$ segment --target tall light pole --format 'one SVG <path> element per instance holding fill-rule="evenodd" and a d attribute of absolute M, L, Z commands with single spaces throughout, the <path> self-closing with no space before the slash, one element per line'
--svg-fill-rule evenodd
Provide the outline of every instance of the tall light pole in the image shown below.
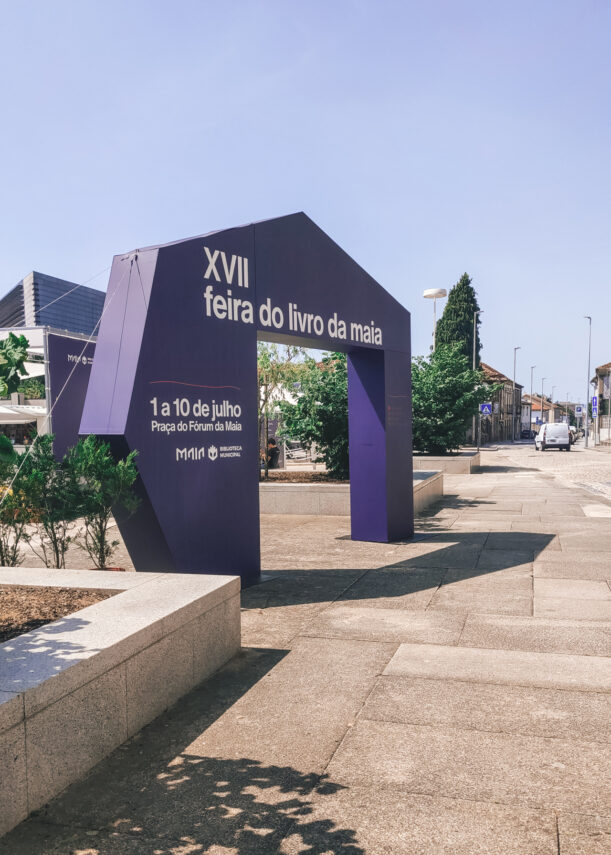
<path fill-rule="evenodd" d="M 584 316 L 589 322 L 588 351 L 588 366 L 587 389 L 586 403 L 585 422 L 585 447 L 588 448 L 589 426 L 590 389 L 591 351 L 591 328 L 592 320 L 591 316 Z"/>
<path fill-rule="evenodd" d="M 530 429 L 532 432 L 532 414 L 533 392 L 533 372 L 536 365 L 532 365 L 531 368 L 530 394 L 530 416 L 529 421 Z"/>
<path fill-rule="evenodd" d="M 476 353 L 477 331 L 477 321 L 478 315 L 482 313 L 485 310 L 478 310 L 474 312 L 473 319 L 473 341 L 472 364 L 473 371 L 476 371 Z M 473 444 L 476 444 L 476 440 L 475 436 L 476 430 L 476 417 L 474 413 L 472 420 L 472 440 Z"/>
<path fill-rule="evenodd" d="M 570 424 L 569 413 L 569 393 L 567 390 L 566 395 L 566 424 L 568 425 Z"/>
<path fill-rule="evenodd" d="M 513 377 L 513 386 L 512 391 L 513 397 L 512 420 L 512 436 L 511 440 L 513 444 L 515 441 L 515 429 L 516 407 L 515 385 L 516 371 L 516 359 L 517 351 L 522 347 L 518 346 L 514 348 L 514 354 Z"/>
<path fill-rule="evenodd" d="M 546 378 L 542 377 L 541 384 L 542 382 L 541 391 L 541 424 L 543 424 L 543 394 L 544 382 Z"/>
<path fill-rule="evenodd" d="M 551 397 L 550 420 L 553 413 L 554 421 L 555 423 L 555 411 L 553 399 L 554 395 L 554 391 L 556 387 L 556 385 L 552 386 Z"/>
<path fill-rule="evenodd" d="M 436 325 L 437 321 L 436 310 L 436 300 L 439 298 L 443 298 L 447 296 L 447 290 L 439 288 L 440 289 L 427 289 L 423 291 L 423 297 L 429 299 L 433 299 L 434 311 L 433 341 L 433 351 L 435 350 L 436 338 Z"/>

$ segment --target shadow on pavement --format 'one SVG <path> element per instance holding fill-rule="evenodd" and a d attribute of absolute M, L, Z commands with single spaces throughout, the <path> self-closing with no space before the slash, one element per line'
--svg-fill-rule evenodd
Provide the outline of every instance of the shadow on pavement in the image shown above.
<path fill-rule="evenodd" d="M 343 788 L 324 775 L 306 774 L 288 766 L 266 765 L 252 758 L 210 757 L 198 753 L 193 743 L 242 696 L 288 654 L 286 650 L 245 649 L 212 678 L 185 697 L 94 769 L 87 779 L 76 784 L 0 840 L 1 855 L 58 855 L 70 852 L 92 855 L 122 855 L 127 852 L 137 855 L 173 855 L 180 853 L 231 852 L 240 855 L 276 853 L 281 840 L 290 834 L 299 845 L 298 850 L 317 855 L 365 855 L 352 829 L 336 827 L 332 820 L 310 820 L 313 796 L 320 807 L 321 798 Z"/>
<path fill-rule="evenodd" d="M 554 539 L 552 534 L 529 532 L 446 532 L 421 533 L 417 541 L 406 541 L 404 545 L 416 544 L 420 550 L 430 544 L 430 550 L 396 562 L 366 569 L 331 568 L 265 571 L 269 581 L 242 591 L 242 606 L 246 609 L 257 608 L 261 609 L 320 602 L 397 597 L 456 581 L 488 575 L 534 561 L 538 555 Z"/>

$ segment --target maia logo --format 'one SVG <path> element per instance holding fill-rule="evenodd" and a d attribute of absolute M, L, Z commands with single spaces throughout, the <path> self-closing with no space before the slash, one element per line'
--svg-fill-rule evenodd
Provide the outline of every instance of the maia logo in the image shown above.
<path fill-rule="evenodd" d="M 205 459 L 206 455 L 205 447 L 181 448 L 176 448 L 176 461 L 199 460 Z"/>

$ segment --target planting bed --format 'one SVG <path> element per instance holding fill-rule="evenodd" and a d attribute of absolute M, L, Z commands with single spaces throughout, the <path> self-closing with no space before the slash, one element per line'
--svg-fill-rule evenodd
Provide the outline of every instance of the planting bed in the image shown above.
<path fill-rule="evenodd" d="M 0 567 L 0 588 L 17 590 L 17 598 L 25 587 L 47 593 L 50 587 L 61 593 L 96 595 L 95 603 L 66 608 L 63 616 L 0 644 L 0 836 L 92 768 L 98 762 L 230 659 L 240 648 L 240 577 L 191 574 L 123 573 Z"/>
<path fill-rule="evenodd" d="M 106 591 L 78 590 L 69 588 L 55 587 L 50 588 L 14 585 L 0 585 L 0 643 L 43 626 L 111 596 L 113 592 Z"/>

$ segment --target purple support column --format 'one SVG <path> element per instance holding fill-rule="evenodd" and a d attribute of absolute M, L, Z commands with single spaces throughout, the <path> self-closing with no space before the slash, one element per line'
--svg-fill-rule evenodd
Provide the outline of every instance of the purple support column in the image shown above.
<path fill-rule="evenodd" d="M 409 354 L 392 351 L 357 351 L 348 355 L 349 433 L 350 441 L 351 531 L 353 540 L 387 542 L 412 537 L 414 528 L 413 515 L 413 470 L 411 436 L 411 378 Z"/>

